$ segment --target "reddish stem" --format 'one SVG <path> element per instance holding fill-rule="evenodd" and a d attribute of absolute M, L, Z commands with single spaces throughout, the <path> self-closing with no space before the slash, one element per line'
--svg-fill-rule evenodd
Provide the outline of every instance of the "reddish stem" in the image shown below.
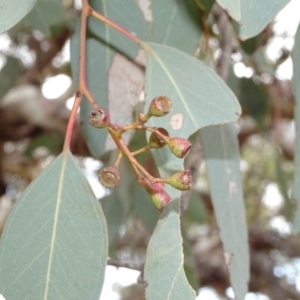
<path fill-rule="evenodd" d="M 92 8 L 90 6 L 89 13 L 89 14 L 101 21 L 118 31 L 136 43 L 140 45 L 141 43 L 141 42 L 138 38 L 128 31 L 104 16 L 96 11 Z"/>
<path fill-rule="evenodd" d="M 63 149 L 69 151 L 70 149 L 71 140 L 75 122 L 76 120 L 77 112 L 81 102 L 82 98 L 82 93 L 79 91 L 77 91 L 75 96 L 75 100 L 72 109 L 69 119 L 66 132 L 65 138 L 64 145 Z"/>

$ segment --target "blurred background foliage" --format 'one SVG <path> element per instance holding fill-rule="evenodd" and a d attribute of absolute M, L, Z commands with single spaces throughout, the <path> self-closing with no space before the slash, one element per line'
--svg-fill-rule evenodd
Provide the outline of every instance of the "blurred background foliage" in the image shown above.
<path fill-rule="evenodd" d="M 299 237 L 292 235 L 290 223 L 296 206 L 291 199 L 291 190 L 294 173 L 294 143 L 295 139 L 294 108 L 295 101 L 291 86 L 291 73 L 288 68 L 291 64 L 291 53 L 295 31 L 281 29 L 277 20 L 270 24 L 258 35 L 245 41 L 240 41 L 237 36 L 238 24 L 229 19 L 233 49 L 231 56 L 231 67 L 227 82 L 238 98 L 244 112 L 238 123 L 245 202 L 247 214 L 251 260 L 251 277 L 249 285 L 250 292 L 262 294 L 273 300 L 300 299 L 300 248 Z M 63 139 L 75 89 L 72 80 L 69 49 L 72 32 L 81 7 L 80 2 L 71 0 L 55 1 L 40 0 L 37 6 L 17 26 L 0 36 L 0 235 L 6 218 L 14 203 L 27 186 L 62 150 Z M 80 121 L 78 118 L 72 142 L 72 149 L 102 204 L 108 223 L 111 264 L 120 261 L 129 267 L 142 271 L 146 247 L 159 215 L 150 202 L 146 193 L 136 182 L 128 162 L 121 165 L 121 184 L 111 193 L 100 186 L 97 180 L 97 172 L 101 166 L 109 164 L 114 158 L 115 152 L 107 152 L 98 161 L 92 158 L 80 129 Z M 185 272 L 194 289 L 212 288 L 222 298 L 230 297 L 230 285 L 209 191 L 205 169 L 197 141 L 186 163 L 186 167 L 191 169 L 197 180 L 191 193 L 183 193 L 182 230 L 184 240 Z M 217 65 L 222 45 L 218 20 L 226 14 L 217 7 L 213 0 L 197 0 L 199 21 L 204 34 L 200 38 L 196 55 L 211 66 Z M 118 287 L 121 299 L 144 299 L 142 284 L 138 282 L 130 287 Z M 140 155 L 139 159 L 153 175 L 157 171 L 151 155 Z M 131 138 L 131 149 L 137 149 L 144 144 L 145 137 L 141 132 Z M 192 141 L 198 138 L 191 136 Z"/>

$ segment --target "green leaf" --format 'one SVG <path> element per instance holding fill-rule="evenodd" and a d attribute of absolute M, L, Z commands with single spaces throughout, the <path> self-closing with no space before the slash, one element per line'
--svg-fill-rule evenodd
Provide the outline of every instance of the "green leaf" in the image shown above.
<path fill-rule="evenodd" d="M 94 18 L 89 18 L 88 26 L 89 30 L 89 38 L 87 42 L 87 78 L 88 86 L 97 103 L 102 107 L 109 110 L 113 122 L 120 124 L 132 123 L 134 110 L 144 86 L 144 75 L 142 66 L 144 65 L 144 55 L 137 45 L 118 32 Z M 121 1 L 116 0 L 104 1 L 93 0 L 89 3 L 98 11 L 129 31 L 135 33 L 141 40 L 156 41 L 172 45 L 194 54 L 201 35 L 201 31 L 197 7 L 193 0 L 176 2 L 172 0 L 167 0 L 163 3 L 159 0 L 152 1 L 150 11 L 146 8 L 141 9 L 136 1 L 125 0 Z M 94 157 L 98 157 L 104 152 L 115 148 L 114 144 L 105 131 L 100 132 L 90 126 L 86 121 L 91 108 L 87 101 L 83 101 L 81 107 L 81 118 L 83 122 L 83 131 L 90 150 Z M 78 82 L 79 52 L 79 37 L 80 27 L 78 22 L 71 43 L 71 59 L 73 78 Z M 131 136 L 129 135 L 125 138 L 127 143 Z"/>
<path fill-rule="evenodd" d="M 267 114 L 268 110 L 268 97 L 267 92 L 265 87 L 262 83 L 258 83 L 253 80 L 253 78 L 240 78 L 240 96 L 239 98 L 244 112 L 250 115 L 256 119 L 261 126 L 265 125 L 264 124 L 264 118 Z"/>
<path fill-rule="evenodd" d="M 292 56 L 294 69 L 293 86 L 294 87 L 296 104 L 295 109 L 296 134 L 295 151 L 295 166 L 296 166 L 294 183 L 293 188 L 293 197 L 298 205 L 294 220 L 294 230 L 299 233 L 300 229 L 300 26 L 299 24 L 295 38 L 295 43 Z"/>
<path fill-rule="evenodd" d="M 37 29 L 43 33 L 47 36 L 49 36 L 51 32 L 51 27 L 56 24 L 66 21 L 68 19 L 67 15 L 66 10 L 63 6 L 60 0 L 38 0 L 36 4 L 29 14 L 21 21 L 13 31 L 14 32 L 20 28 L 32 28 Z"/>
<path fill-rule="evenodd" d="M 133 194 L 134 202 L 134 206 L 137 213 L 137 214 L 148 230 L 151 232 L 153 231 L 157 223 L 158 217 L 159 219 L 159 212 L 154 206 L 149 195 L 144 188 L 137 184 L 136 185 Z"/>
<path fill-rule="evenodd" d="M 182 242 L 180 224 L 179 199 L 174 200 L 166 207 L 161 215 L 147 248 L 144 278 L 148 284 L 146 290 L 146 300 L 181 300 L 194 300 L 196 296 L 186 279 L 183 267 Z"/>
<path fill-rule="evenodd" d="M 107 232 L 105 219 L 99 204 L 85 178 L 70 153 L 66 152 L 60 155 L 27 189 L 14 207 L 7 221 L 0 243 L 0 290 L 4 297 L 9 300 L 30 299 L 79 299 L 91 299 L 98 300 L 102 288 L 107 258 Z"/>
<path fill-rule="evenodd" d="M 241 1 L 243 0 L 217 0 L 220 6 L 228 12 L 230 16 L 238 22 L 241 20 Z"/>
<path fill-rule="evenodd" d="M 207 215 L 207 210 L 202 200 L 199 192 L 193 191 L 192 190 L 190 197 L 187 209 L 183 216 L 184 220 L 188 222 L 189 223 L 195 223 L 202 224 L 206 223 L 208 214 Z"/>
<path fill-rule="evenodd" d="M 36 0 L 22 0 L 21 2 L 18 0 L 0 0 L 0 13 L 1 17 L 0 24 L 0 33 L 1 33 L 9 29 L 19 22 L 23 17 L 29 13 L 34 6 L 36 2 Z"/>
<path fill-rule="evenodd" d="M 151 7 L 153 18 L 152 17 L 151 28 L 153 33 L 150 32 L 150 39 L 147 41 L 152 41 L 157 43 L 171 46 L 181 50 L 190 54 L 194 54 L 198 46 L 202 34 L 200 18 L 200 13 L 194 0 L 177 1 L 169 0 L 165 1 L 157 0 L 151 0 Z"/>
<path fill-rule="evenodd" d="M 235 292 L 236 300 L 244 300 L 247 292 L 249 276 L 249 258 L 247 234 L 247 227 L 245 217 L 245 210 L 244 206 L 240 167 L 240 159 L 237 138 L 237 131 L 232 123 L 226 125 L 214 126 L 202 129 L 200 132 L 201 142 L 210 185 L 212 199 L 219 228 L 224 247 L 226 263 L 229 269 L 231 284 Z"/>
<path fill-rule="evenodd" d="M 62 148 L 63 144 L 63 138 L 61 135 L 55 134 L 50 134 L 46 133 L 38 136 L 30 140 L 30 141 L 23 155 L 32 156 L 35 150 L 40 147 L 44 147 L 46 148 L 53 153 L 56 153 Z"/>
<path fill-rule="evenodd" d="M 8 92 L 11 87 L 13 87 L 17 80 L 20 75 L 22 69 L 21 64 L 19 60 L 15 58 L 10 56 L 6 56 L 6 63 L 0 72 L 0 101 L 1 101 L 4 95 Z"/>
<path fill-rule="evenodd" d="M 250 38 L 260 33 L 266 26 L 270 22 L 274 19 L 278 12 L 286 6 L 291 0 L 263 0 L 265 1 L 257 0 L 240 0 L 242 5 L 241 4 L 242 9 L 241 22 L 239 37 L 243 40 Z"/>
<path fill-rule="evenodd" d="M 211 125 L 218 124 L 222 124 L 236 121 L 241 112 L 239 104 L 235 96 L 223 81 L 212 70 L 197 59 L 171 47 L 150 43 L 149 46 L 146 74 L 146 109 L 153 98 L 159 95 L 165 95 L 171 99 L 173 105 L 171 113 L 167 116 L 160 118 L 151 118 L 149 122 L 154 126 L 167 128 L 171 136 L 181 135 L 185 137 L 189 136 L 200 128 Z"/>
<path fill-rule="evenodd" d="M 100 200 L 103 212 L 104 213 L 107 224 L 108 231 L 109 245 L 112 245 L 118 235 L 120 224 L 121 226 L 122 215 L 122 211 L 120 202 L 117 197 L 116 193 L 114 193 L 108 196 L 107 196 Z"/>

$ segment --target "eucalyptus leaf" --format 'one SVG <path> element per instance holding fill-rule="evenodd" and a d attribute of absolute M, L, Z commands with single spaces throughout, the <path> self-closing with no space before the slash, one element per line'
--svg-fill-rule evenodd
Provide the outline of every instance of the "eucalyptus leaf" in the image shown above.
<path fill-rule="evenodd" d="M 161 215 L 147 248 L 146 259 L 144 274 L 144 278 L 147 283 L 146 294 L 146 300 L 181 300 L 194 300 L 196 296 L 193 290 L 186 279 L 183 267 L 182 240 L 180 226 L 179 199 L 174 200 L 166 207 Z"/>
<path fill-rule="evenodd" d="M 165 95 L 171 99 L 173 106 L 170 114 L 161 118 L 153 118 L 148 122 L 155 126 L 167 128 L 171 136 L 179 135 L 185 137 L 189 136 L 200 128 L 211 125 L 218 124 L 222 124 L 236 121 L 241 113 L 241 109 L 237 100 L 233 93 L 214 71 L 195 58 L 184 53 L 176 49 L 166 46 L 150 43 L 148 52 L 146 75 L 146 108 L 152 99 L 158 95 Z"/>
<path fill-rule="evenodd" d="M 6 56 L 6 62 L 4 66 L 1 70 L 0 73 L 0 101 L 1 101 L 3 97 L 9 90 L 9 89 L 13 87 L 21 73 L 22 68 L 20 62 L 17 58 L 9 56 Z"/>
<path fill-rule="evenodd" d="M 98 300 L 102 288 L 107 258 L 107 232 L 105 219 L 100 206 L 84 176 L 69 152 L 64 152 L 29 186 L 15 205 L 7 221 L 0 243 L 0 292 L 8 300 L 31 299 L 73 299 L 91 299 Z"/>
<path fill-rule="evenodd" d="M 137 45 L 112 28 L 93 18 L 89 18 L 88 25 L 87 56 L 87 78 L 88 86 L 97 103 L 102 107 L 109 110 L 113 122 L 120 124 L 132 123 L 134 110 L 144 86 L 144 55 Z M 145 41 L 156 41 L 174 46 L 193 54 L 196 50 L 201 35 L 200 16 L 196 5 L 193 0 L 176 2 L 172 0 L 167 0 L 163 2 L 159 0 L 152 1 L 151 9 L 140 7 L 138 1 L 122 0 L 124 1 L 113 0 L 104 2 L 93 0 L 89 2 L 92 7 L 104 15 Z M 83 121 L 83 130 L 90 150 L 94 157 L 99 157 L 104 152 L 115 148 L 114 144 L 105 131 L 100 133 L 86 122 L 91 108 L 87 101 L 83 101 L 81 107 L 81 117 Z M 80 27 L 78 22 L 71 43 L 71 59 L 73 78 L 78 82 L 79 46 L 79 37 Z M 127 143 L 131 136 L 127 136 L 126 141 Z"/>
<path fill-rule="evenodd" d="M 263 0 L 265 1 L 257 0 L 238 0 L 242 2 L 241 3 L 242 10 L 241 19 L 241 24 L 239 33 L 239 37 L 243 40 L 253 37 L 260 33 L 266 26 L 270 22 L 274 19 L 278 12 L 286 6 L 291 0 Z"/>
<path fill-rule="evenodd" d="M 46 35 L 49 36 L 51 32 L 50 33 L 51 26 L 56 24 L 67 20 L 67 15 L 66 10 L 62 4 L 61 0 L 38 0 L 36 4 L 29 14 L 22 20 L 20 26 L 25 27 L 34 28 L 39 30 Z"/>
<path fill-rule="evenodd" d="M 296 103 L 295 110 L 296 133 L 295 152 L 295 166 L 296 166 L 294 183 L 293 188 L 293 197 L 298 205 L 297 210 L 294 219 L 294 230 L 299 233 L 300 229 L 300 26 L 299 24 L 295 38 L 295 43 L 292 56 L 294 69 L 293 86 L 295 94 L 295 99 Z"/>
<path fill-rule="evenodd" d="M 228 12 L 230 16 L 238 22 L 241 20 L 241 0 L 217 0 L 220 6 Z"/>
<path fill-rule="evenodd" d="M 243 191 L 241 179 L 239 150 L 237 139 L 237 131 L 233 124 L 214 126 L 205 128 L 200 131 L 201 143 L 209 180 L 212 199 L 215 212 L 225 252 L 225 261 L 229 269 L 230 279 L 235 295 L 236 300 L 244 300 L 247 293 L 249 276 L 249 253 L 248 246 L 247 229 L 243 196 Z"/>
<path fill-rule="evenodd" d="M 112 193 L 112 194 L 107 196 L 100 200 L 101 206 L 106 219 L 108 231 L 109 245 L 112 245 L 116 238 L 117 238 L 122 219 L 122 210 L 121 205 L 117 196 L 116 193 Z"/>
<path fill-rule="evenodd" d="M 1 17 L 0 22 L 0 33 L 2 33 L 6 31 L 12 27 L 16 24 L 26 15 L 30 12 L 36 3 L 36 0 L 21 0 L 23 1 L 15 0 L 0 0 L 0 13 Z"/>

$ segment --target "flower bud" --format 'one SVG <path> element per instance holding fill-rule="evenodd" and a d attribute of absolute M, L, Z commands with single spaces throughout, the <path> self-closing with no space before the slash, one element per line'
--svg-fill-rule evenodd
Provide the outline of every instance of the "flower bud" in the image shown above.
<path fill-rule="evenodd" d="M 185 171 L 178 172 L 171 176 L 172 177 L 167 178 L 165 182 L 180 190 L 184 191 L 189 190 L 192 186 L 192 178 L 191 173 L 187 170 L 183 170 Z"/>
<path fill-rule="evenodd" d="M 94 127 L 98 128 L 102 128 L 107 126 L 110 124 L 110 120 L 109 115 L 107 111 L 101 108 L 97 108 L 99 109 L 94 109 L 89 115 L 89 123 Z"/>
<path fill-rule="evenodd" d="M 157 193 L 159 191 L 164 189 L 164 183 L 159 182 L 153 183 L 150 182 L 147 178 L 143 177 L 142 177 L 140 178 L 139 179 L 139 184 L 143 186 L 147 191 L 150 195 Z"/>
<path fill-rule="evenodd" d="M 167 142 L 168 145 L 171 151 L 176 157 L 180 158 L 184 158 L 188 153 L 191 147 L 191 143 L 186 139 L 185 139 L 177 137 L 173 138 L 170 138 Z"/>
<path fill-rule="evenodd" d="M 169 194 L 163 190 L 161 190 L 156 193 L 151 195 L 151 199 L 155 207 L 160 210 L 163 210 L 166 205 L 171 201 L 171 198 Z"/>
<path fill-rule="evenodd" d="M 165 96 L 157 96 L 151 101 L 148 113 L 151 116 L 160 117 L 165 115 L 168 114 L 172 107 L 172 103 L 170 99 Z"/>
<path fill-rule="evenodd" d="M 158 135 L 154 132 L 152 132 L 149 139 L 149 146 L 152 148 L 161 148 L 165 146 L 166 144 L 166 142 Z M 157 130 L 164 135 L 168 137 L 169 135 L 168 131 L 163 128 L 158 128 Z"/>
<path fill-rule="evenodd" d="M 102 184 L 106 187 L 109 188 L 113 188 L 117 186 L 119 182 L 120 178 L 119 172 L 117 168 L 113 166 L 109 167 L 107 167 L 101 170 L 99 174 L 99 179 Z"/>

